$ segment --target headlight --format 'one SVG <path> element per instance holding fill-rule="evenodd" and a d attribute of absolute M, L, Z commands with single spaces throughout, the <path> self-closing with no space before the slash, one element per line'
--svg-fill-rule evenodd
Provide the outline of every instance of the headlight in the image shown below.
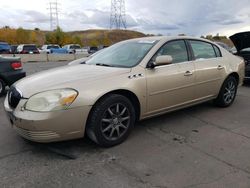
<path fill-rule="evenodd" d="M 76 90 L 72 89 L 59 89 L 55 90 L 52 90 L 39 93 L 38 93 L 34 95 L 29 98 L 25 105 L 25 109 L 27 110 L 41 112 L 46 112 L 59 110 L 63 110 L 68 108 L 73 102 L 76 98 L 78 94 L 78 93 Z"/>

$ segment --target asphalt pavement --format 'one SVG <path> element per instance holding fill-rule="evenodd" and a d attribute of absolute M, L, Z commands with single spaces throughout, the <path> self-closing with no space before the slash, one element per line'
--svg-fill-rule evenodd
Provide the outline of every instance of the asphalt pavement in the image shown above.
<path fill-rule="evenodd" d="M 147 120 L 138 123 L 127 140 L 121 145 L 107 149 L 98 147 L 87 138 L 71 141 L 49 144 L 38 144 L 27 141 L 17 135 L 10 125 L 4 113 L 3 105 L 4 97 L 0 98 L 0 187 L 67 187 L 109 188 L 146 187 L 191 188 L 195 187 L 216 188 L 224 187 L 229 188 L 250 188 L 250 85 L 246 85 L 239 88 L 237 97 L 234 104 L 228 108 L 216 108 L 210 102 Z M 24 69 L 30 74 L 66 64 L 66 61 L 56 63 L 30 63 L 24 64 Z"/>

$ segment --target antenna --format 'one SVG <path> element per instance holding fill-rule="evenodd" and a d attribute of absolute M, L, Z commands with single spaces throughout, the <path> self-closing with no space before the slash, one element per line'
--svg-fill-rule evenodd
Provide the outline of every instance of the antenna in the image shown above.
<path fill-rule="evenodd" d="M 111 0 L 111 7 L 110 24 L 110 29 L 115 28 L 115 29 L 119 29 L 123 28 L 126 29 L 126 19 L 125 4 L 125 0 Z"/>
<path fill-rule="evenodd" d="M 59 13 L 58 7 L 58 3 L 57 0 L 56 0 L 49 2 L 49 9 L 48 7 L 50 14 L 50 30 L 52 31 L 58 27 L 59 25 L 58 13 Z"/>

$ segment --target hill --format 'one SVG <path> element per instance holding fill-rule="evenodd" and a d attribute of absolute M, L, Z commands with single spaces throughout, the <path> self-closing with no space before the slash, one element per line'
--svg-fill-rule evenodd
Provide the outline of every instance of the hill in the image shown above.
<path fill-rule="evenodd" d="M 15 44 L 32 43 L 38 46 L 42 46 L 44 44 L 56 44 L 63 45 L 72 43 L 76 43 L 82 46 L 97 46 L 101 45 L 105 46 L 109 46 L 120 41 L 135 38 L 148 36 L 143 33 L 135 31 L 127 30 L 110 30 L 94 29 L 82 31 L 64 32 L 58 27 L 55 31 L 51 32 L 52 31 L 41 31 L 38 27 L 33 30 L 29 30 L 21 28 L 15 29 L 7 27 L 0 28 L 0 41 L 4 41 L 10 44 Z M 223 42 L 229 45 L 229 46 L 233 46 L 232 42 L 226 36 L 222 36 L 216 35 L 217 36 L 207 35 L 206 37 L 202 36 L 202 38 L 206 38 L 213 41 L 218 41 Z"/>
<path fill-rule="evenodd" d="M 69 32 L 67 33 L 74 37 L 75 38 L 79 37 L 80 38 L 83 45 L 86 46 L 96 46 L 100 45 L 109 46 L 112 44 L 119 42 L 123 40 L 131 39 L 132 38 L 145 37 L 146 35 L 140 32 L 127 30 L 88 30 L 84 31 L 79 31 Z"/>
<path fill-rule="evenodd" d="M 108 46 L 117 42 L 128 39 L 147 36 L 141 32 L 126 30 L 88 30 L 82 31 L 64 32 L 59 28 L 52 32 L 50 31 L 42 31 L 37 28 L 34 30 L 29 30 L 21 28 L 14 29 L 7 27 L 3 27 L 5 28 L 0 28 L 0 41 L 5 41 L 11 44 L 33 43 L 39 46 L 50 43 L 56 44 L 63 45 L 71 43 L 77 43 L 83 46 L 97 46 L 101 45 Z"/>

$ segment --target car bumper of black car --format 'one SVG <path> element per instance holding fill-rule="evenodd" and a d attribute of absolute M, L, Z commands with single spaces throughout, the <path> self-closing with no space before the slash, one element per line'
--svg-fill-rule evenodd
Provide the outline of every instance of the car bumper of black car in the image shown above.
<path fill-rule="evenodd" d="M 2 76 L 6 83 L 6 84 L 10 86 L 11 85 L 17 81 L 25 77 L 26 76 L 26 72 L 22 70 L 15 70 L 17 71 L 5 72 L 7 73 L 2 73 Z"/>
<path fill-rule="evenodd" d="M 250 65 L 249 64 L 245 66 L 245 80 L 250 80 Z"/>

